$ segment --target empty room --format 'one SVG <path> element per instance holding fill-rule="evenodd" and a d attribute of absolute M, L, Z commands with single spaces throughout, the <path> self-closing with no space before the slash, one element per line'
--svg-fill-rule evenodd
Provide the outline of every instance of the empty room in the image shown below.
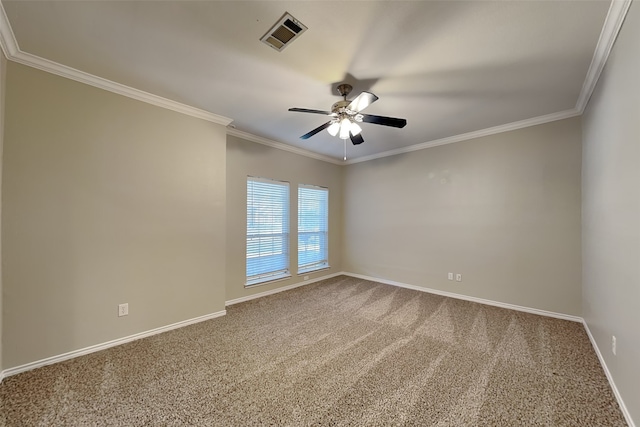
<path fill-rule="evenodd" d="M 640 9 L 633 0 L 550 1 L 154 1 L 48 1 L 0 0 L 0 426 L 637 426 L 640 418 Z"/>

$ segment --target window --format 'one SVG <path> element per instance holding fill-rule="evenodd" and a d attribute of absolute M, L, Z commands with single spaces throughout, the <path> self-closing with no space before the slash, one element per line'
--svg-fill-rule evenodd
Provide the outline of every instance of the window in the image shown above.
<path fill-rule="evenodd" d="M 246 285 L 252 285 L 289 276 L 289 183 L 259 178 L 247 177 L 247 229 L 246 252 Z"/>
<path fill-rule="evenodd" d="M 307 185 L 300 185 L 298 189 L 298 273 L 302 273 L 321 269 L 329 267 L 328 262 L 328 189 L 324 188 Z"/>

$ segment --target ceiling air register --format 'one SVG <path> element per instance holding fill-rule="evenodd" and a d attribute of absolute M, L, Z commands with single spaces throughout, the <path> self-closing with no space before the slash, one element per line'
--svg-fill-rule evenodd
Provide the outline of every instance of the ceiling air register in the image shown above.
<path fill-rule="evenodd" d="M 261 39 L 261 41 L 278 51 L 281 51 L 290 44 L 304 32 L 307 30 L 307 27 L 297 20 L 291 15 L 289 13 L 285 13 L 281 18 Z"/>

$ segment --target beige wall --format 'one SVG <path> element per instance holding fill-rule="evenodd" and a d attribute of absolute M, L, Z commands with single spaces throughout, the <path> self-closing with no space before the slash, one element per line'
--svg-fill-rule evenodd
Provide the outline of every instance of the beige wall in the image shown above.
<path fill-rule="evenodd" d="M 297 183 L 321 185 L 330 188 L 330 270 L 307 274 L 313 278 L 344 271 L 497 301 L 585 317 L 628 408 L 636 420 L 640 417 L 638 396 L 640 347 L 637 330 L 640 295 L 640 143 L 640 98 L 634 89 L 639 71 L 640 14 L 633 6 L 583 119 L 575 118 L 469 141 L 342 167 L 225 135 L 224 127 L 152 106 L 1 59 L 0 70 L 0 148 L 4 147 L 4 160 L 0 163 L 2 264 L 0 278 L 0 370 L 225 309 L 223 302 L 303 282 L 296 274 L 296 209 L 291 209 L 291 279 L 245 289 L 246 175 L 290 181 L 292 207 L 297 206 Z M 130 316 L 117 318 L 117 303 L 130 303 Z M 462 283 L 446 281 L 446 272 L 463 273 Z M 618 356 L 610 354 L 612 334 L 618 337 Z M 6 75 L 6 130 L 3 125 Z"/>
<path fill-rule="evenodd" d="M 169 111 L 11 62 L 7 66 L 7 81 L 2 204 L 4 312 L 3 360 L 5 369 L 222 310 L 224 309 L 225 245 L 225 127 Z M 130 316 L 117 318 L 117 304 L 129 302 Z"/>
<path fill-rule="evenodd" d="M 581 315 L 580 290 L 580 118 L 565 120 L 477 139 L 350 165 L 345 170 L 343 267 L 346 271 L 449 292 L 573 315 Z M 447 281 L 447 272 L 462 273 L 463 282 Z"/>
<path fill-rule="evenodd" d="M 583 278 L 583 315 L 622 397 L 636 424 L 640 423 L 640 167 L 640 90 L 637 83 L 640 72 L 640 5 L 633 3 L 630 8 L 623 26 L 583 118 L 584 141 L 582 186 Z M 617 356 L 613 355 L 611 348 L 612 334 L 617 337 Z"/>
<path fill-rule="evenodd" d="M 0 222 L 2 215 L 2 205 L 1 201 L 2 197 L 2 167 L 3 163 L 2 158 L 4 134 L 4 116 L 5 96 L 6 66 L 7 62 L 4 55 L 0 50 Z M 3 314 L 3 301 L 2 270 L 2 264 L 1 227 L 0 228 L 0 373 L 3 369 L 3 361 L 2 357 L 3 341 L 3 332 L 2 334 L 3 327 L 2 320 Z"/>
<path fill-rule="evenodd" d="M 313 273 L 305 273 L 312 279 L 341 271 L 342 201 L 342 167 L 248 141 L 232 136 L 227 136 L 227 250 L 228 256 L 226 297 L 227 301 L 302 282 L 304 277 L 297 276 L 297 184 L 306 184 L 322 186 L 329 188 L 329 269 Z M 290 265 L 292 278 L 249 288 L 244 287 L 246 275 L 245 255 L 246 251 L 246 176 L 255 176 L 290 182 L 290 215 Z"/>

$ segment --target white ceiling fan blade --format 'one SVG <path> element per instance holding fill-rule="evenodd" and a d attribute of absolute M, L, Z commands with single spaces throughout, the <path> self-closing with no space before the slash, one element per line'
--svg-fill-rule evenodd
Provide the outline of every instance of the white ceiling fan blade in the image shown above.
<path fill-rule="evenodd" d="M 359 112 L 363 110 L 367 107 L 374 102 L 379 99 L 377 96 L 369 92 L 363 92 L 354 99 L 351 102 L 346 108 L 354 112 Z"/>

